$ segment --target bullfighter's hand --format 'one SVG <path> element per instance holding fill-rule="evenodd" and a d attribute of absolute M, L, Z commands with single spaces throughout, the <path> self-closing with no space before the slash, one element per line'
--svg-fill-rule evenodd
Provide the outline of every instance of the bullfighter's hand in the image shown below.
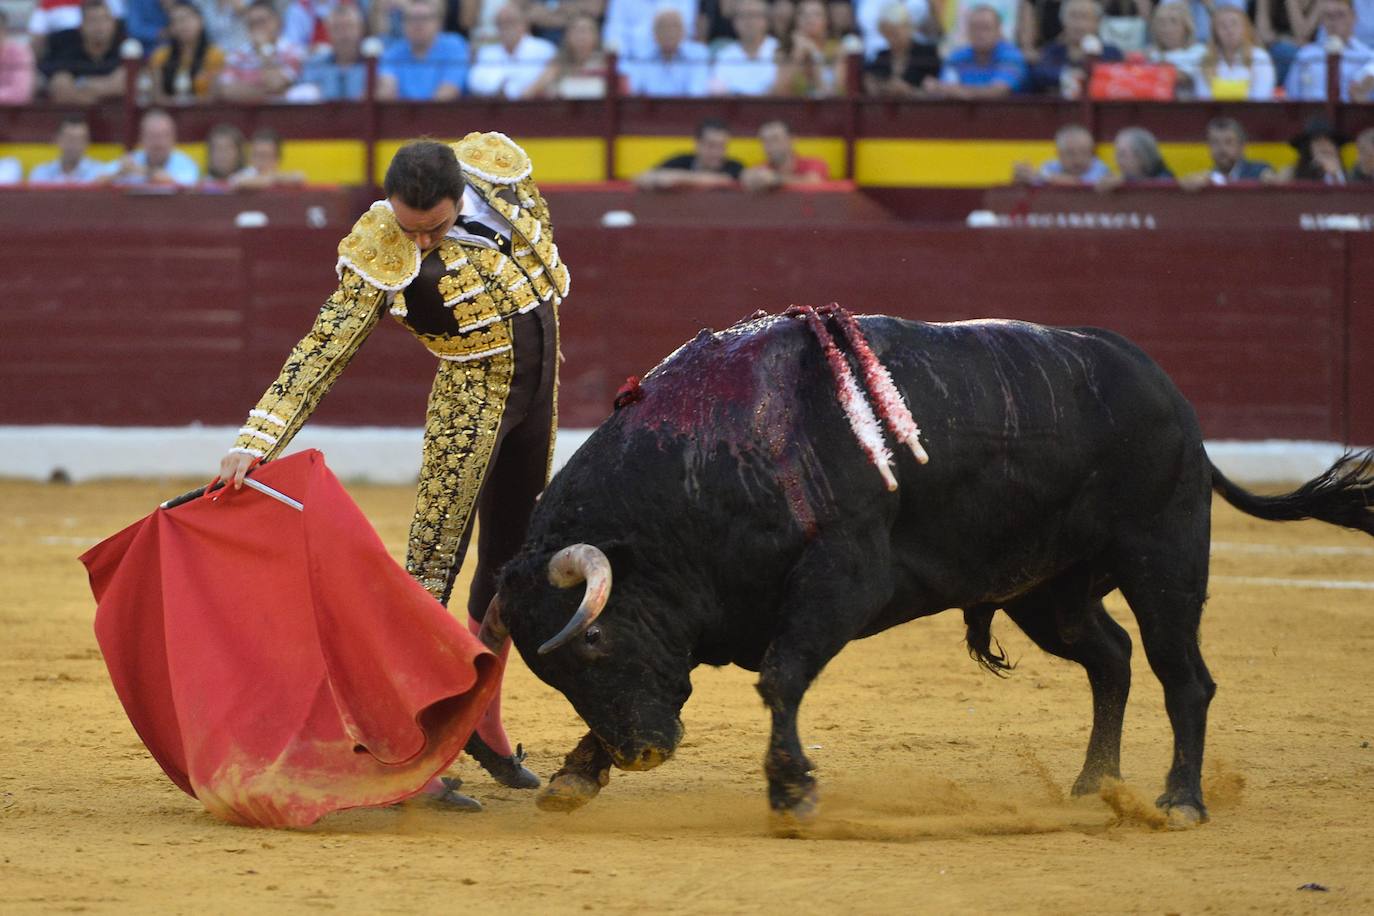
<path fill-rule="evenodd" d="M 220 478 L 227 486 L 232 485 L 233 489 L 240 490 L 247 472 L 252 466 L 255 460 L 253 456 L 240 452 L 230 452 L 223 457 L 220 464 Z"/>

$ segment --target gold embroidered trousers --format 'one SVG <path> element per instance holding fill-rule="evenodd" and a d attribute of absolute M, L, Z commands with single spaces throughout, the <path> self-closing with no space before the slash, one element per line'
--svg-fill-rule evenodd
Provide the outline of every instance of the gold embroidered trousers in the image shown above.
<path fill-rule="evenodd" d="M 407 553 L 407 570 L 438 600 L 447 603 L 470 540 L 474 513 L 480 525 L 478 564 L 468 602 L 468 614 L 480 620 L 495 590 L 495 572 L 516 553 L 523 539 L 530 513 L 549 476 L 556 419 L 557 363 L 557 320 L 554 306 L 548 304 L 505 321 L 513 349 L 481 358 L 461 361 L 441 359 L 428 402 L 421 473 Z"/>

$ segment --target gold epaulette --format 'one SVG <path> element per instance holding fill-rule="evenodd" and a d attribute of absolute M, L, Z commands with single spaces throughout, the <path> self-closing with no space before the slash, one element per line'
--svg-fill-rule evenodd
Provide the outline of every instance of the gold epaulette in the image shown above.
<path fill-rule="evenodd" d="M 402 290 L 413 281 L 419 272 L 421 260 L 418 246 L 402 232 L 390 207 L 380 200 L 360 217 L 350 233 L 339 244 L 337 269 L 341 274 L 344 267 L 351 267 L 370 285 L 386 291 Z"/>
<path fill-rule="evenodd" d="M 451 146 L 464 170 L 488 182 L 499 185 L 513 185 L 529 176 L 532 170 L 532 164 L 528 155 L 506 135 L 498 132 L 472 132 Z"/>

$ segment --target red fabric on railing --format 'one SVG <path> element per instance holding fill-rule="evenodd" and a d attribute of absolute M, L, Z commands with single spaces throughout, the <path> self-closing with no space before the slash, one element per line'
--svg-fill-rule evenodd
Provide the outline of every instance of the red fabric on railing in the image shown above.
<path fill-rule="evenodd" d="M 317 451 L 309 450 L 258 468 L 252 478 L 304 504 L 299 510 L 252 489 L 229 490 L 151 514 L 83 555 L 98 605 L 94 628 L 117 693 L 149 751 L 175 783 L 223 820 L 259 826 L 303 826 L 336 809 L 393 803 L 415 793 L 457 756 L 498 688 L 499 661 L 395 562 Z"/>

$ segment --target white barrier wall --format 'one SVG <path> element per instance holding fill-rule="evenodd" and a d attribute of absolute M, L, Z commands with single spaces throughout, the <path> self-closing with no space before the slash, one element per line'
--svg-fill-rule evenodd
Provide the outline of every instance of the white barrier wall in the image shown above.
<path fill-rule="evenodd" d="M 55 479 L 80 481 L 103 478 L 214 478 L 219 461 L 236 436 L 235 427 L 124 428 L 83 426 L 0 426 L 0 476 L 39 480 Z M 411 483 L 418 476 L 422 431 L 418 428 L 383 428 L 308 426 L 297 435 L 289 451 L 315 447 L 325 453 L 332 471 L 342 479 L 386 483 Z M 1271 440 L 1258 442 L 1212 441 L 1206 444 L 1211 459 L 1228 477 L 1249 486 L 1278 485 L 1308 480 L 1325 470 L 1344 450 L 1338 443 Z M 554 467 L 560 467 L 591 433 L 585 429 L 563 429 L 558 432 Z"/>

